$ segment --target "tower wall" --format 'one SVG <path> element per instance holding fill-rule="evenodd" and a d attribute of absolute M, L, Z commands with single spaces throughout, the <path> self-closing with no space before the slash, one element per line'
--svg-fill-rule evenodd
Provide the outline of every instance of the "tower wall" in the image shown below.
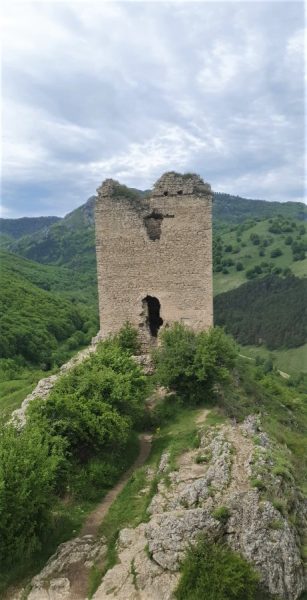
<path fill-rule="evenodd" d="M 211 213 L 212 201 L 211 188 L 196 175 L 182 176 L 175 173 L 167 173 L 159 179 L 148 197 L 143 198 L 112 180 L 106 180 L 98 190 L 95 219 L 100 323 L 102 337 L 115 333 L 128 321 L 138 329 L 145 345 L 154 342 L 148 323 L 148 307 L 146 303 L 148 296 L 157 298 L 160 303 L 160 316 L 163 321 L 162 329 L 177 321 L 181 322 L 196 330 L 206 329 L 213 325 L 212 274 L 212 236 Z"/>

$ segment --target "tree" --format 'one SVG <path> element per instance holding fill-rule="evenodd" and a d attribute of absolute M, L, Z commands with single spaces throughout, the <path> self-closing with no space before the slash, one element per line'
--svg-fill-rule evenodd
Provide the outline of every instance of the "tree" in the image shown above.
<path fill-rule="evenodd" d="M 24 427 L 20 432 L 14 427 L 6 425 L 1 427 L 0 434 L 0 562 L 3 568 L 8 568 L 18 561 L 25 561 L 30 558 L 32 554 L 40 548 L 42 539 L 50 524 L 50 508 L 52 504 L 56 470 L 63 459 L 63 454 L 60 443 L 51 445 L 49 436 L 42 433 L 38 427 L 32 425 Z"/>
<path fill-rule="evenodd" d="M 156 378 L 163 385 L 175 390 L 187 400 L 199 401 L 207 393 L 211 393 L 214 384 L 228 379 L 230 369 L 234 366 L 237 353 L 234 341 L 219 328 L 213 328 L 208 331 L 196 333 L 178 323 L 170 329 L 163 331 L 161 338 L 161 346 L 154 354 L 154 359 L 156 366 Z"/>
<path fill-rule="evenodd" d="M 270 256 L 272 257 L 270 258 L 275 258 L 282 255 L 283 253 L 280 248 L 276 248 L 272 250 Z"/>

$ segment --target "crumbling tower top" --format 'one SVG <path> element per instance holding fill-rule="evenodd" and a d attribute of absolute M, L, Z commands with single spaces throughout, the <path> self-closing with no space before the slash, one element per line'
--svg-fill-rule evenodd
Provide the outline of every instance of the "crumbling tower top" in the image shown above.
<path fill-rule="evenodd" d="M 211 186 L 203 181 L 199 175 L 188 173 L 184 175 L 171 171 L 162 175 L 155 184 L 152 191 L 152 196 L 161 196 L 192 195 L 211 195 Z"/>

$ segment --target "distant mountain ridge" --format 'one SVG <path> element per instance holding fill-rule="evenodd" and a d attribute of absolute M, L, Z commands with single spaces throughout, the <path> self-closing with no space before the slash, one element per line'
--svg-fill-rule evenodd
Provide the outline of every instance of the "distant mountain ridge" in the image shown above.
<path fill-rule="evenodd" d="M 61 219 L 61 217 L 53 216 L 44 216 L 40 217 L 24 217 L 13 219 L 0 218 L 0 233 L 11 237 L 17 239 L 25 235 L 30 235 L 44 228 L 49 227 Z"/>
<path fill-rule="evenodd" d="M 302 220 L 307 220 L 307 206 L 301 202 L 286 202 L 282 203 L 277 201 L 270 201 L 254 199 L 250 199 L 223 193 L 215 192 L 213 200 L 213 221 L 219 220 L 234 223 L 238 223 L 242 222 L 248 218 L 268 218 L 276 216 L 280 214 L 286 217 L 296 218 Z"/>
<path fill-rule="evenodd" d="M 36 230 L 20 235 L 20 221 L 28 222 L 26 218 L 14 220 L 10 219 L 3 219 L 0 223 L 0 230 L 4 233 L 10 231 L 11 239 L 5 239 L 5 248 L 11 252 L 41 263 L 63 265 L 79 269 L 89 269 L 95 271 L 96 265 L 94 231 L 94 215 L 95 195 L 88 199 L 86 203 L 69 213 L 64 218 L 50 217 L 37 218 Z M 215 192 L 213 204 L 213 222 L 215 229 L 220 223 L 233 224 L 240 223 L 249 218 L 263 219 L 276 216 L 280 213 L 284 216 L 303 220 L 307 219 L 307 207 L 302 203 L 294 202 L 282 203 L 259 200 L 252 200 Z M 141 195 L 147 193 L 135 189 Z M 14 221 L 16 221 L 16 229 L 14 232 Z M 9 222 L 7 227 L 5 221 Z M 42 227 L 38 228 L 40 222 Z"/>

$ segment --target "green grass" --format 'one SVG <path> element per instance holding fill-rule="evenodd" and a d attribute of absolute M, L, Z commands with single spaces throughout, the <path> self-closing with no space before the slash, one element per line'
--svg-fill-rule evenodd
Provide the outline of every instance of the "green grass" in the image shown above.
<path fill-rule="evenodd" d="M 293 257 L 291 246 L 285 244 L 286 235 L 291 235 L 296 241 L 297 235 L 297 231 L 288 233 L 274 234 L 268 231 L 271 224 L 269 219 L 263 219 L 244 231 L 240 234 L 241 242 L 237 241 L 238 226 L 225 226 L 221 229 L 217 229 L 216 233 L 220 235 L 224 246 L 231 245 L 240 249 L 238 253 L 228 252 L 223 251 L 222 258 L 230 258 L 236 263 L 241 261 L 245 270 L 237 272 L 235 266 L 228 266 L 229 273 L 216 272 L 213 279 L 214 295 L 228 291 L 239 286 L 247 280 L 245 272 L 264 261 L 282 269 L 289 268 L 299 277 L 307 277 L 307 258 L 302 261 L 293 261 Z M 256 234 L 260 236 L 260 239 L 270 238 L 272 243 L 264 249 L 265 255 L 259 256 L 260 245 L 254 245 L 250 239 L 250 234 Z M 277 248 L 281 248 L 283 254 L 279 257 L 271 258 L 271 252 Z M 290 219 L 291 222 L 295 222 L 298 227 L 302 225 L 302 221 L 295 219 Z M 307 234 L 298 239 L 307 242 Z M 246 247 L 241 245 L 246 243 Z"/>
<path fill-rule="evenodd" d="M 199 444 L 195 422 L 201 411 L 200 409 L 190 409 L 178 408 L 171 423 L 166 424 L 157 430 L 153 443 L 151 453 L 144 466 L 138 469 L 132 476 L 122 491 L 111 506 L 99 530 L 99 534 L 105 536 L 108 546 L 106 561 L 99 577 L 96 571 L 92 578 L 95 584 L 91 584 L 90 590 L 93 595 L 106 571 L 117 563 L 116 541 L 120 530 L 126 527 L 135 527 L 142 522 L 146 522 L 149 517 L 147 509 L 153 497 L 156 493 L 159 477 L 154 476 L 151 482 L 147 480 L 146 472 L 148 467 L 157 467 L 160 461 L 163 452 L 168 451 L 170 455 L 170 468 L 176 468 L 176 458 L 186 450 Z M 148 488 L 146 493 L 140 493 L 144 488 Z M 162 477 L 166 477 L 163 473 Z"/>
<path fill-rule="evenodd" d="M 297 261 L 292 264 L 291 269 L 296 276 L 301 277 L 307 277 L 307 258 L 301 261 Z"/>
<path fill-rule="evenodd" d="M 19 408 L 26 396 L 31 393 L 41 378 L 47 377 L 52 373 L 39 370 L 28 369 L 24 368 L 18 378 L 14 379 L 4 379 L 0 380 L 0 415 L 6 419 L 15 409 Z"/>
<path fill-rule="evenodd" d="M 274 453 L 274 463 L 286 479 L 294 477 L 298 486 L 303 492 L 307 491 L 307 407 L 304 381 L 300 383 L 293 385 L 290 380 L 286 380 L 275 373 L 264 374 L 260 367 L 255 367 L 254 363 L 241 358 L 238 364 L 240 385 L 235 384 L 229 387 L 220 399 L 220 403 L 228 415 L 242 421 L 247 415 L 255 413 L 260 414 L 263 427 L 270 437 L 280 445 L 279 454 Z M 252 483 L 256 487 L 261 486 L 263 482 L 254 477 Z M 292 454 L 287 455 L 280 449 L 288 447 Z"/>
<path fill-rule="evenodd" d="M 254 359 L 259 356 L 265 360 L 272 356 L 274 366 L 281 371 L 291 375 L 295 375 L 302 372 L 307 374 L 307 344 L 296 348 L 269 351 L 269 350 L 262 346 L 257 347 L 255 346 L 241 346 L 240 353 Z"/>

